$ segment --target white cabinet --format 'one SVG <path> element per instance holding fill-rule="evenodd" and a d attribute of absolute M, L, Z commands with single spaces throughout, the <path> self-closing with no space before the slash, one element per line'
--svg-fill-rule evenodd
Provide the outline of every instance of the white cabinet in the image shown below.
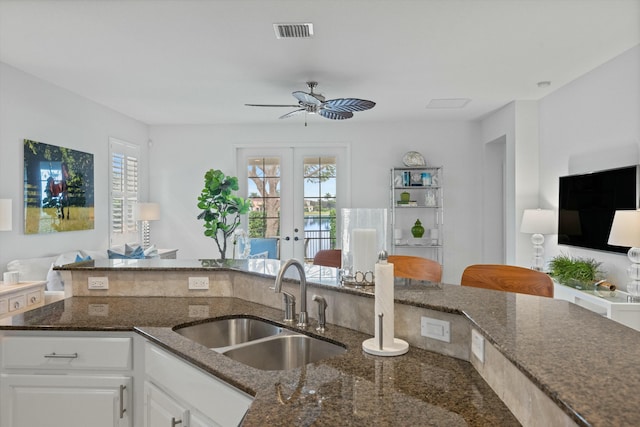
<path fill-rule="evenodd" d="M 8 316 L 12 316 L 44 305 L 44 290 L 46 282 L 40 281 L 38 282 L 24 282 L 13 285 L 6 285 L 0 282 L 0 318 Z"/>
<path fill-rule="evenodd" d="M 22 427 L 45 426 L 52 427 L 83 427 L 87 426 L 108 427 L 128 427 L 133 425 L 133 349 L 132 338 L 127 336 L 117 337 L 71 336 L 25 332 L 24 335 L 8 333 L 0 334 L 0 427 Z"/>
<path fill-rule="evenodd" d="M 0 391 L 2 398 L 2 413 L 0 421 L 1 426 L 22 427 L 47 426 L 52 427 L 120 427 L 131 426 L 129 414 L 131 406 L 130 391 L 132 387 L 131 377 L 115 376 L 47 375 L 11 375 L 3 375 Z"/>
<path fill-rule="evenodd" d="M 145 345 L 145 427 L 168 427 L 233 426 L 237 426 L 242 420 L 252 401 L 251 397 L 185 362 L 148 342 Z"/>
<path fill-rule="evenodd" d="M 394 254 L 398 254 L 422 256 L 443 263 L 443 224 L 444 218 L 443 175 L 442 167 L 400 167 L 391 169 L 390 180 L 390 207 L 391 211 L 390 224 L 391 247 Z M 412 236 L 412 229 L 418 219 L 425 230 L 421 238 Z"/>
<path fill-rule="evenodd" d="M 613 291 L 603 290 L 580 290 L 554 282 L 554 298 L 569 301 L 634 329 L 640 330 L 640 302 L 632 301 L 628 293 L 617 290 Z"/>

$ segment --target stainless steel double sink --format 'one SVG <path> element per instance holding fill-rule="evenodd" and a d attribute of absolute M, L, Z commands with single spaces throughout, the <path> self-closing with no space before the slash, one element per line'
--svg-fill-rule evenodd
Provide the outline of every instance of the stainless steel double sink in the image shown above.
<path fill-rule="evenodd" d="M 231 318 L 213 320 L 209 322 L 174 328 L 177 333 L 243 364 L 262 370 L 284 370 L 293 369 L 344 353 L 347 349 L 342 346 L 320 339 L 309 336 L 257 318 L 244 316 Z"/>

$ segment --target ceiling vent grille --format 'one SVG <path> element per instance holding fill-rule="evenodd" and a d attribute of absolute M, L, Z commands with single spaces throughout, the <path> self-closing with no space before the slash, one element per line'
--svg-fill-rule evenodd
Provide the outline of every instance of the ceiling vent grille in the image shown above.
<path fill-rule="evenodd" d="M 275 33 L 277 39 L 292 38 L 311 38 L 313 35 L 313 23 L 298 23 L 296 24 L 273 24 L 274 29 Z"/>

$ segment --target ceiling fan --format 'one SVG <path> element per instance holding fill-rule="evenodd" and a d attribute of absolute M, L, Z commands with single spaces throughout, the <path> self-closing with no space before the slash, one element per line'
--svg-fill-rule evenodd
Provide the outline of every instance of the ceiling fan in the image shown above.
<path fill-rule="evenodd" d="M 309 89 L 309 93 L 301 91 L 295 91 L 291 94 L 298 100 L 298 104 L 285 105 L 277 104 L 244 104 L 247 106 L 270 107 L 288 107 L 297 109 L 279 117 L 279 119 L 288 118 L 303 113 L 318 114 L 325 118 L 333 120 L 342 120 L 352 118 L 355 111 L 364 111 L 373 108 L 376 102 L 354 98 L 341 98 L 326 100 L 324 96 L 314 92 L 314 89 L 319 83 L 311 81 L 306 83 Z"/>

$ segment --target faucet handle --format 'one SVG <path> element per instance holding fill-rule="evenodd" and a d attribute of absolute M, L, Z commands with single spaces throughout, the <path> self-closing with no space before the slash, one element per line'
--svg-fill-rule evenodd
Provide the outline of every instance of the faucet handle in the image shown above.
<path fill-rule="evenodd" d="M 285 309 L 285 315 L 284 322 L 293 322 L 295 319 L 295 296 L 291 294 L 286 292 L 282 292 L 284 301 Z"/>
<path fill-rule="evenodd" d="M 315 329 L 319 332 L 325 332 L 326 322 L 326 313 L 327 303 L 325 298 L 321 296 L 317 295 L 313 295 L 312 300 L 317 302 L 318 306 L 318 327 Z"/>

